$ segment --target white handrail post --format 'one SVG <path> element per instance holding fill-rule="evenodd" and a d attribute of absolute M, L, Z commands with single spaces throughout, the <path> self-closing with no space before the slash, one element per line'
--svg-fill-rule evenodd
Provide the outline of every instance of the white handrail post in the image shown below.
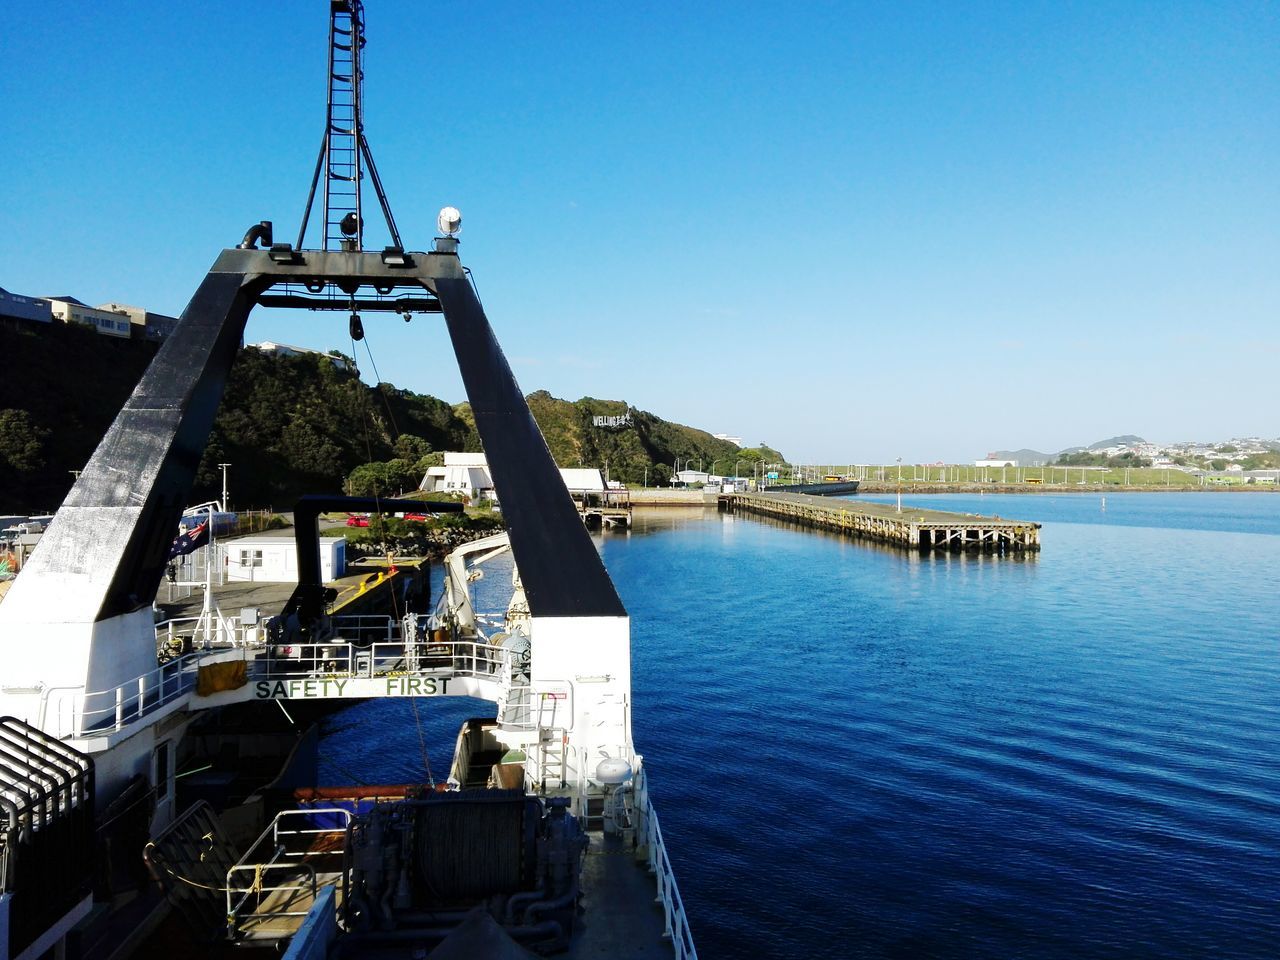
<path fill-rule="evenodd" d="M 123 725 L 123 715 L 124 707 L 123 686 L 118 686 L 115 690 L 115 730 L 120 730 Z"/>

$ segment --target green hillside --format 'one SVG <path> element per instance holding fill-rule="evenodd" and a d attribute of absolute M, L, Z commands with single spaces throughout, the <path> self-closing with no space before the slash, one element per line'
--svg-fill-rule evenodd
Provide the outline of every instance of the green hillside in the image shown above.
<path fill-rule="evenodd" d="M 441 451 L 481 449 L 470 408 L 385 384 L 372 388 L 320 355 L 286 357 L 243 349 L 233 368 L 215 426 L 199 468 L 193 502 L 217 497 L 221 488 L 220 462 L 231 463 L 229 484 L 233 506 L 289 508 L 302 493 L 411 489 Z M 123 403 L 156 350 L 150 344 L 109 340 L 87 329 L 57 326 L 34 333 L 0 328 L 0 352 L 8 361 L 8 376 L 0 378 L 0 513 L 24 513 L 56 508 Z M 678 457 L 713 472 L 750 474 L 756 461 L 780 462 L 783 456 L 771 449 L 742 450 L 693 427 L 672 423 L 618 401 L 587 398 L 571 403 L 539 390 L 527 399 L 559 465 L 606 467 L 611 479 L 637 484 L 666 482 Z M 631 415 L 628 426 L 595 427 L 592 417 Z"/>
<path fill-rule="evenodd" d="M 72 471 L 84 466 L 156 352 L 155 344 L 104 337 L 87 326 L 55 324 L 38 326 L 24 324 L 18 327 L 0 324 L 0 355 L 4 362 L 0 380 L 0 513 L 35 513 L 56 509 L 73 482 Z"/>

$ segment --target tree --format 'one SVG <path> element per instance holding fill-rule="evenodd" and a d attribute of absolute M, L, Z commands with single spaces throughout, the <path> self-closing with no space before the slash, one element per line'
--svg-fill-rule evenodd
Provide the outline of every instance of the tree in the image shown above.
<path fill-rule="evenodd" d="M 433 452 L 432 445 L 423 438 L 406 433 L 401 435 L 395 440 L 394 449 L 397 458 L 416 463 Z"/>
<path fill-rule="evenodd" d="M 36 424 L 26 410 L 14 409 L 0 410 L 0 462 L 21 473 L 31 473 L 45 466 L 44 443 L 50 432 Z"/>

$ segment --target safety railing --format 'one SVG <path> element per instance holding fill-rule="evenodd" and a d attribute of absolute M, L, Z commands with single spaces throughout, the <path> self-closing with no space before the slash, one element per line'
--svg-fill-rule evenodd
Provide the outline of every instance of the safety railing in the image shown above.
<path fill-rule="evenodd" d="M 149 672 L 108 689 L 87 692 L 81 687 L 53 687 L 42 689 L 36 724 L 56 737 L 80 737 L 120 731 L 178 699 L 195 692 L 199 668 L 207 663 L 243 659 L 246 663 L 246 680 L 335 679 L 397 677 L 445 678 L 466 677 L 496 681 L 509 699 L 512 673 L 512 652 L 482 642 L 425 640 L 364 644 L 334 641 L 319 643 L 271 644 L 250 647 L 201 649 L 175 657 Z M 397 695 L 416 695 L 427 691 L 410 682 L 396 688 Z"/>
<path fill-rule="evenodd" d="M 697 955 L 681 898 L 656 814 L 648 794 L 647 779 L 641 759 L 637 758 L 633 786 L 634 802 L 641 821 L 640 828 L 648 854 L 648 865 L 656 880 L 658 899 L 662 904 L 665 917 L 665 935 L 671 939 L 676 960 L 696 960 Z"/>
<path fill-rule="evenodd" d="M 308 914 L 321 886 L 337 884 L 342 874 L 345 836 L 352 816 L 350 811 L 338 808 L 281 811 L 240 860 L 228 870 L 225 887 L 227 935 L 231 939 L 290 936 Z M 319 826 L 326 818 L 335 822 L 332 826 Z M 283 875 L 278 882 L 271 882 L 275 875 Z"/>
<path fill-rule="evenodd" d="M 78 737 L 115 731 L 139 720 L 193 691 L 200 662 L 208 655 L 202 652 L 177 657 L 115 687 L 100 691 L 85 692 L 82 687 L 52 687 L 42 690 L 37 725 L 55 737 Z"/>
<path fill-rule="evenodd" d="M 175 618 L 156 625 L 157 648 L 209 649 L 245 646 L 264 646 L 278 641 L 268 636 L 265 620 L 247 624 L 243 623 L 238 615 L 217 615 Z M 334 641 L 389 642 L 401 640 L 406 627 L 403 620 L 383 615 L 352 615 L 330 617 Z M 428 616 L 420 615 L 412 619 L 415 635 L 425 634 Z"/>
<path fill-rule="evenodd" d="M 510 651 L 481 642 L 420 640 L 411 642 L 374 643 L 367 645 L 337 642 L 278 644 L 267 646 L 251 663 L 250 679 L 283 679 L 311 676 L 329 679 L 368 678 L 403 676 L 442 677 L 471 677 L 496 680 L 506 686 L 510 683 Z"/>

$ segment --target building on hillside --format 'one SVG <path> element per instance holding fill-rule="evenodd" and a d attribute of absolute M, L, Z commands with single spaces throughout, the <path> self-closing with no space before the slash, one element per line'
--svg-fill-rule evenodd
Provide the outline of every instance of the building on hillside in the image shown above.
<path fill-rule="evenodd" d="M 717 433 L 712 436 L 717 439 L 718 439 L 733 443 L 740 448 L 742 447 L 742 437 L 733 436 L 723 433 Z"/>
<path fill-rule="evenodd" d="M 493 497 L 494 486 L 487 467 L 487 461 L 483 453 L 444 452 L 444 465 L 429 468 L 418 488 L 426 492 L 455 494 L 472 499 L 479 497 Z"/>
<path fill-rule="evenodd" d="M 90 307 L 74 297 L 66 296 L 48 297 L 53 317 L 65 323 L 76 323 L 93 327 L 98 333 L 114 337 L 127 339 L 132 338 L 132 322 L 128 316 L 113 311 Z"/>
<path fill-rule="evenodd" d="M 122 314 L 128 316 L 132 325 L 131 334 L 134 339 L 145 339 L 155 341 L 161 341 L 171 334 L 179 322 L 177 318 L 151 312 L 141 307 L 115 302 L 111 302 L 98 305 L 97 309 Z"/>
<path fill-rule="evenodd" d="M 444 465 L 429 467 L 419 486 L 424 492 L 457 494 L 472 499 L 479 497 L 492 498 L 496 496 L 485 453 L 444 452 Z M 604 495 L 609 488 L 598 468 L 560 468 L 560 474 L 570 495 L 577 500 L 592 495 Z"/>
<path fill-rule="evenodd" d="M 321 356 L 331 361 L 337 369 L 344 370 L 350 369 L 350 364 L 346 359 L 318 350 L 285 344 L 269 340 L 247 345 L 262 352 L 282 356 L 294 357 L 310 355 Z"/>
<path fill-rule="evenodd" d="M 51 305 L 47 299 L 32 297 L 12 293 L 0 287 L 0 319 L 18 322 L 52 323 Z"/>

